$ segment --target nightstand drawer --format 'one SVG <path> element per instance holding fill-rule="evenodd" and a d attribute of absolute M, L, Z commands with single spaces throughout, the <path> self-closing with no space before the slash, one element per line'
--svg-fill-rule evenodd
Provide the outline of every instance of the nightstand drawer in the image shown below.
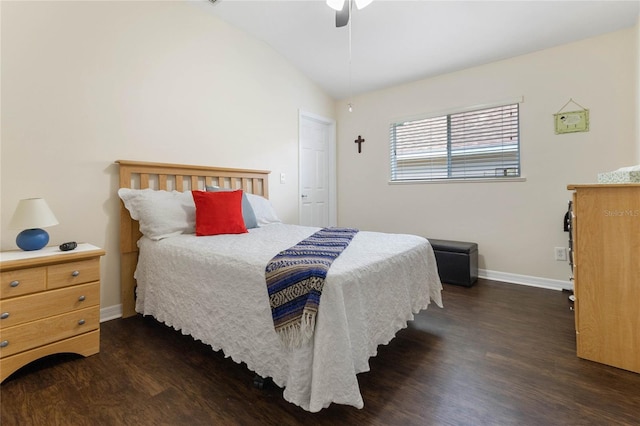
<path fill-rule="evenodd" d="M 29 295 L 13 298 L 8 300 L 0 301 L 0 329 L 4 329 L 27 322 L 100 304 L 100 291 L 99 282 L 93 283 L 80 285 L 54 290 L 44 293 Z"/>
<path fill-rule="evenodd" d="M 23 269 L 4 272 L 0 272 L 0 298 L 4 299 L 45 290 L 47 267 L 37 267 L 35 268 Z"/>
<path fill-rule="evenodd" d="M 94 259 L 65 263 L 49 266 L 48 269 L 47 288 L 50 289 L 64 287 L 84 283 L 100 280 L 99 264 L 99 258 Z"/>
<path fill-rule="evenodd" d="M 12 355 L 33 348 L 94 330 L 99 328 L 99 321 L 100 311 L 99 306 L 95 306 L 84 309 L 7 328 L 0 329 L 0 358 Z"/>

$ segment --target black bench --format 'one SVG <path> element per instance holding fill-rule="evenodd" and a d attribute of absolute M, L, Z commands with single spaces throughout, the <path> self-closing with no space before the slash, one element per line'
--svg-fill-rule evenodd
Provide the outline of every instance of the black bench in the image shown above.
<path fill-rule="evenodd" d="M 478 275 L 478 243 L 455 241 L 441 240 L 428 238 L 434 251 L 438 268 L 440 278 L 443 283 L 452 284 L 470 287 L 477 281 Z"/>

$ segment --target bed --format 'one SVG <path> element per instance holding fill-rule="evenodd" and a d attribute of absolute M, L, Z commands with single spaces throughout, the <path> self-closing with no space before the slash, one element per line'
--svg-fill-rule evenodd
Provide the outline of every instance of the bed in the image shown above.
<path fill-rule="evenodd" d="M 416 236 L 358 231 L 348 246 L 329 268 L 322 293 L 313 336 L 308 344 L 293 348 L 285 347 L 275 331 L 265 281 L 265 266 L 275 254 L 298 243 L 320 229 L 281 223 L 268 200 L 268 171 L 221 168 L 127 161 L 120 160 L 120 193 L 157 195 L 171 192 L 183 202 L 190 191 L 214 187 L 243 190 L 255 211 L 258 225 L 241 234 L 198 236 L 187 231 L 169 232 L 157 239 L 129 199 L 121 204 L 121 276 L 123 316 L 148 315 L 219 350 L 236 362 L 244 362 L 250 370 L 284 388 L 284 399 L 308 411 L 317 412 L 333 403 L 350 405 L 359 408 L 364 406 L 356 375 L 369 370 L 368 358 L 376 355 L 378 346 L 390 342 L 415 314 L 433 302 L 442 308 L 441 285 L 432 248 L 426 239 Z M 163 207 L 154 211 L 169 211 Z"/>

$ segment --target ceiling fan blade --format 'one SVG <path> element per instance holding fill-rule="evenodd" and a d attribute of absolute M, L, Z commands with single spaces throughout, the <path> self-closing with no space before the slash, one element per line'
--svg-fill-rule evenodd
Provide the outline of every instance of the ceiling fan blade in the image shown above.
<path fill-rule="evenodd" d="M 341 10 L 337 11 L 336 12 L 336 27 L 341 27 L 346 26 L 349 20 L 350 6 L 350 0 L 349 1 L 345 1 Z"/>
<path fill-rule="evenodd" d="M 372 3 L 373 0 L 355 0 L 355 3 L 358 10 L 365 8 L 367 6 Z"/>

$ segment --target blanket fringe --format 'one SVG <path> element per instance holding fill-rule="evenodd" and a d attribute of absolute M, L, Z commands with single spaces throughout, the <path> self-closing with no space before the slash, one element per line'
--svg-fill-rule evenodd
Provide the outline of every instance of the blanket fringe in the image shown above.
<path fill-rule="evenodd" d="M 277 333 L 284 344 L 287 348 L 299 348 L 309 343 L 314 333 L 316 312 L 303 312 L 301 320 L 297 322 L 290 323 L 277 329 Z"/>

